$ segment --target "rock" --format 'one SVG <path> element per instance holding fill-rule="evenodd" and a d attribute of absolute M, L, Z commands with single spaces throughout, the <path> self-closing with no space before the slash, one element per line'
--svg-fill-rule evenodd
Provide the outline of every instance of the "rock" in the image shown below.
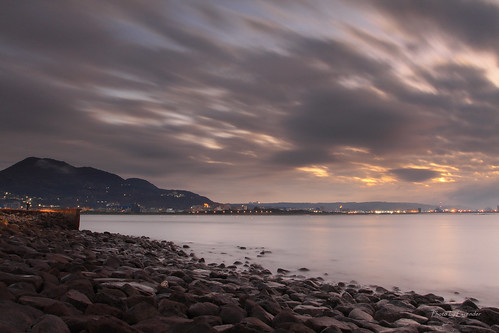
<path fill-rule="evenodd" d="M 253 330 L 249 332 L 272 332 L 275 330 L 274 329 L 257 318 L 253 317 L 246 317 L 231 330 L 228 331 L 231 332 L 245 332 L 240 329 L 242 328 L 251 330 Z"/>
<path fill-rule="evenodd" d="M 5 300 L 7 301 L 11 301 L 15 300 L 15 296 L 9 291 L 5 283 L 1 282 L 0 283 L 0 301 Z"/>
<path fill-rule="evenodd" d="M 459 325 L 459 331 L 462 333 L 495 333 L 495 331 L 491 329 L 482 327 L 481 326 L 465 325 Z"/>
<path fill-rule="evenodd" d="M 41 311 L 29 306 L 25 305 L 18 304 L 10 301 L 0 301 L 0 325 L 7 327 L 15 332 L 23 332 L 27 330 L 36 320 L 38 318 L 44 314 Z"/>
<path fill-rule="evenodd" d="M 141 302 L 128 310 L 125 315 L 127 322 L 131 324 L 135 324 L 147 319 L 160 315 L 158 311 L 154 306 L 147 302 Z"/>
<path fill-rule="evenodd" d="M 180 322 L 172 325 L 169 332 L 174 333 L 209 333 L 216 333 L 218 332 L 205 322 L 201 321 L 189 321 L 185 322 Z"/>
<path fill-rule="evenodd" d="M 282 323 L 279 328 L 288 332 L 299 333 L 315 333 L 315 331 L 305 325 L 301 323 Z"/>
<path fill-rule="evenodd" d="M 276 328 L 280 326 L 280 324 L 293 322 L 295 323 L 299 323 L 303 322 L 297 317 L 297 314 L 288 309 L 284 309 L 286 310 L 283 310 L 274 317 L 272 321 L 272 326 Z"/>
<path fill-rule="evenodd" d="M 112 317 L 108 316 L 104 316 L 94 320 L 88 320 L 88 332 L 91 333 L 137 333 L 137 331 L 130 326 L 125 322 L 117 318 Z"/>
<path fill-rule="evenodd" d="M 127 284 L 128 284 L 144 294 L 149 295 L 153 295 L 156 293 L 157 289 L 157 285 L 153 285 L 152 283 L 148 283 L 144 282 L 144 283 L 125 281 L 115 281 L 111 282 L 105 282 L 100 285 L 103 287 L 112 288 L 116 288 L 120 289 L 126 285 Z"/>
<path fill-rule="evenodd" d="M 490 308 L 483 308 L 479 310 L 476 311 L 477 315 L 469 318 L 475 318 L 489 325 L 492 325 L 499 324 L 499 310 L 498 308 L 494 308 L 488 307 Z"/>
<path fill-rule="evenodd" d="M 89 300 L 93 300 L 95 296 L 94 289 L 92 283 L 87 279 L 77 279 L 79 280 L 74 280 L 67 283 L 65 284 L 67 285 L 69 289 L 73 289 L 85 295 L 86 295 Z"/>
<path fill-rule="evenodd" d="M 124 311 L 126 308 L 126 294 L 118 289 L 104 288 L 97 292 L 93 302 L 107 304 L 118 308 Z"/>
<path fill-rule="evenodd" d="M 274 316 L 268 312 L 259 305 L 255 303 L 252 305 L 254 306 L 250 306 L 248 312 L 249 316 L 258 318 L 259 319 L 265 323 L 269 325 L 271 325 L 274 318 Z M 248 306 L 247 305 L 247 308 L 248 310 Z M 247 304 L 248 305 L 248 301 Z"/>
<path fill-rule="evenodd" d="M 187 315 L 191 318 L 204 315 L 218 315 L 219 311 L 219 307 L 216 305 L 212 303 L 206 302 L 199 302 L 201 303 L 196 303 L 192 305 L 188 308 Z"/>
<path fill-rule="evenodd" d="M 296 306 L 293 309 L 294 312 L 303 315 L 309 315 L 313 317 L 316 317 L 328 315 L 332 313 L 331 309 L 327 307 L 323 306 L 320 306 L 304 305 L 301 304 Z"/>
<path fill-rule="evenodd" d="M 88 305 L 92 304 L 92 303 L 85 294 L 73 289 L 72 289 L 67 292 L 63 298 L 64 301 L 69 303 L 73 305 L 78 309 L 84 312 Z"/>
<path fill-rule="evenodd" d="M 6 284 L 4 285 L 9 285 L 22 282 L 31 284 L 34 286 L 35 290 L 40 290 L 41 287 L 43 283 L 43 279 L 40 276 L 36 275 L 20 275 L 8 273 L 0 271 L 0 282 L 2 282 Z"/>
<path fill-rule="evenodd" d="M 85 314 L 88 315 L 106 315 L 115 317 L 119 319 L 123 319 L 123 311 L 122 311 L 115 307 L 111 306 L 107 304 L 99 303 L 94 303 L 89 305 L 86 309 Z"/>
<path fill-rule="evenodd" d="M 351 311 L 350 312 L 348 315 L 349 318 L 360 320 L 372 321 L 374 320 L 372 316 L 369 314 L 358 308 L 356 308 Z"/>
<path fill-rule="evenodd" d="M 311 318 L 306 320 L 305 323 L 307 326 L 311 328 L 317 332 L 319 332 L 329 327 L 334 327 L 339 329 L 343 331 L 349 331 L 357 327 L 353 324 L 349 324 L 330 317 L 317 317 L 315 318 Z M 351 326 L 349 325 L 353 325 L 353 327 Z"/>
<path fill-rule="evenodd" d="M 59 317 L 52 315 L 48 314 L 39 318 L 37 321 L 32 327 L 30 332 L 35 333 L 70 333 L 69 329 L 65 322 Z"/>
<path fill-rule="evenodd" d="M 239 306 L 230 304 L 231 305 L 226 305 L 222 306 L 220 312 L 220 316 L 224 324 L 235 324 L 239 323 L 242 319 L 246 317 L 247 314 L 245 310 L 244 310 L 240 307 Z"/>
<path fill-rule="evenodd" d="M 158 309 L 161 315 L 166 316 L 176 316 L 180 317 L 187 318 L 187 312 L 188 308 L 182 303 L 174 301 L 167 299 L 163 299 L 159 302 Z"/>
<path fill-rule="evenodd" d="M 137 324 L 132 326 L 136 330 L 143 333 L 172 333 L 171 328 L 172 323 L 161 317 L 155 317 L 150 319 L 144 320 Z"/>
<path fill-rule="evenodd" d="M 375 312 L 374 317 L 375 320 L 380 321 L 384 320 L 391 323 L 399 319 L 404 318 L 404 314 L 409 311 L 408 310 L 407 308 L 402 307 L 387 303 L 388 304 L 384 304 Z"/>
<path fill-rule="evenodd" d="M 402 319 L 399 319 L 394 322 L 393 321 L 393 326 L 398 327 L 414 326 L 416 327 L 420 326 L 420 324 L 414 320 L 405 318 L 400 318 Z"/>

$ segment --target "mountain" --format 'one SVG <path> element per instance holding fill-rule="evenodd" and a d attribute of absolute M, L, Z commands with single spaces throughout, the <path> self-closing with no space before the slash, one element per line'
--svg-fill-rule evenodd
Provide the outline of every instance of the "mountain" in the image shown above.
<path fill-rule="evenodd" d="M 439 205 L 434 205 L 418 203 L 398 202 L 344 202 L 322 203 L 303 203 L 281 202 L 276 203 L 268 203 L 248 204 L 248 208 L 251 209 L 255 206 L 266 208 L 295 209 L 312 209 L 319 208 L 326 211 L 340 211 L 340 205 L 342 210 L 355 211 L 385 211 L 408 210 L 416 210 L 420 207 L 423 211 L 436 209 Z"/>
<path fill-rule="evenodd" d="M 121 206 L 127 206 L 138 205 L 149 208 L 161 208 L 186 209 L 194 205 L 201 205 L 205 203 L 212 204 L 211 200 L 195 193 L 183 190 L 169 190 L 161 189 L 145 180 L 137 178 L 124 179 L 115 174 L 90 167 L 75 167 L 65 162 L 46 158 L 29 157 L 0 172 L 0 193 L 8 192 L 12 195 L 20 197 L 29 196 L 43 205 L 58 205 L 62 207 L 77 207 L 102 208 L 110 205 Z"/>

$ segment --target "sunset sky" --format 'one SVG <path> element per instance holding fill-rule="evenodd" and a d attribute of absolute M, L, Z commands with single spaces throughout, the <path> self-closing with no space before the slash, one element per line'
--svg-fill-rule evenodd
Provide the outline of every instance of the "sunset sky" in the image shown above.
<path fill-rule="evenodd" d="M 352 1 L 313 0 L 191 1 L 146 0 L 86 1 L 26 1 L 6 0 L 0 6 L 0 170 L 30 156 L 55 158 L 77 166 L 91 166 L 127 177 L 145 178 L 161 188 L 190 190 L 220 202 L 275 201 L 318 202 L 351 201 L 404 201 L 485 208 L 499 205 L 499 1 L 484 0 Z"/>

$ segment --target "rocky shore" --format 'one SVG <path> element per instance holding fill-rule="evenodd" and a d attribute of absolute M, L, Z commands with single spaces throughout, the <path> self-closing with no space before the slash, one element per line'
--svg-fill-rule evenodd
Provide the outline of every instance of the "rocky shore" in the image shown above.
<path fill-rule="evenodd" d="M 499 308 L 480 307 L 470 300 L 457 304 L 444 302 L 443 298 L 432 294 L 424 295 L 387 290 L 381 287 L 363 287 L 353 283 L 326 284 L 321 278 L 302 279 L 287 277 L 285 269 L 275 276 L 262 267 L 254 264 L 241 271 L 232 266 L 209 264 L 170 242 L 152 240 L 115 234 L 73 230 L 66 228 L 62 217 L 55 213 L 32 215 L 2 211 L 0 215 L 0 332 L 14 332 L 143 332 L 147 333 L 168 332 L 295 332 L 351 333 L 387 332 L 499 332 Z"/>

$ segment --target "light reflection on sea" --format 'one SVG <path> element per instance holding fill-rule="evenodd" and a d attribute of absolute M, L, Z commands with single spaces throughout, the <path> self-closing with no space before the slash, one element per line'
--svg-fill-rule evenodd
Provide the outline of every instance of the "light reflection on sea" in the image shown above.
<path fill-rule="evenodd" d="M 136 215 L 81 215 L 81 228 L 101 232 L 105 231 L 138 236 L 146 236 L 153 239 L 173 241 L 179 245 L 188 244 L 197 257 L 204 257 L 207 263 L 214 262 L 229 265 L 238 260 L 245 263 L 245 257 L 251 258 L 250 263 L 258 263 L 276 273 L 277 268 L 289 269 L 291 274 L 305 274 L 297 270 L 302 267 L 310 269 L 307 276 L 319 276 L 334 282 L 354 280 L 364 285 L 376 284 L 391 289 L 394 285 L 405 291 L 413 290 L 419 293 L 433 292 L 450 300 L 460 301 L 467 297 L 479 298 L 481 305 L 499 306 L 499 261 L 497 257 L 499 250 L 499 215 L 449 214 L 418 214 L 414 215 L 310 216 L 270 216 L 254 217 L 232 216 Z M 271 252 L 259 257 L 262 248 Z M 242 245 L 247 249 L 238 249 Z"/>

